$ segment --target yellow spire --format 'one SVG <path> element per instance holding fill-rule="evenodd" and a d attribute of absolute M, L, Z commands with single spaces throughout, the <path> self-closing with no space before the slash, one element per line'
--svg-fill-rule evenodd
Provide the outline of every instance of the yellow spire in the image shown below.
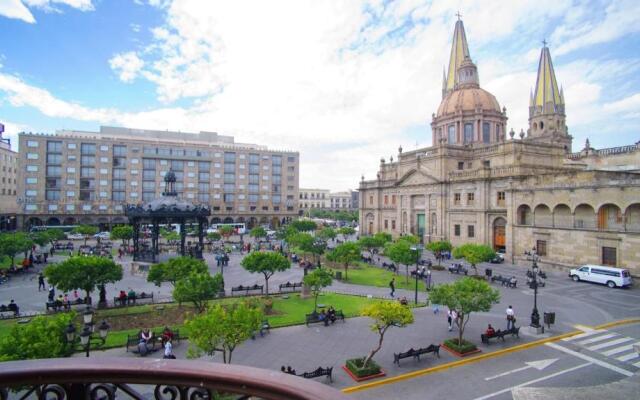
<path fill-rule="evenodd" d="M 564 105 L 564 100 L 562 94 L 559 89 L 555 75 L 549 50 L 546 45 L 546 41 L 543 41 L 543 47 L 541 52 L 535 89 L 533 98 L 534 102 L 531 106 L 542 108 L 545 113 L 552 113 L 556 111 L 557 106 Z"/>
<path fill-rule="evenodd" d="M 454 32 L 449 64 L 446 79 L 446 91 L 454 90 L 458 82 L 458 76 L 457 72 L 458 68 L 466 57 L 470 58 L 468 46 L 465 32 L 463 22 L 459 19 L 456 23 Z"/>

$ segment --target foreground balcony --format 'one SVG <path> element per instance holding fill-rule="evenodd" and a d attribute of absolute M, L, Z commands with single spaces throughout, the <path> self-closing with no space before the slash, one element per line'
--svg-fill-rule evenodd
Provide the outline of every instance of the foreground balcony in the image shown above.
<path fill-rule="evenodd" d="M 146 358 L 133 359 L 129 358 L 63 358 L 6 362 L 0 364 L 0 399 L 54 399 L 58 400 L 95 399 L 155 399 L 196 400 L 215 399 L 220 394 L 223 399 L 314 400 L 338 400 L 346 398 L 340 391 L 322 383 L 293 376 L 277 371 L 191 360 L 170 360 Z M 18 388 L 19 392 L 12 392 L 10 388 Z"/>

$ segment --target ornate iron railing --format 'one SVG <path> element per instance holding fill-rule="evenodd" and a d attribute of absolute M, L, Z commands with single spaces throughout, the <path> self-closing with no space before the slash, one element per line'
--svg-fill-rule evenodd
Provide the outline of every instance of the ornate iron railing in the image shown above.
<path fill-rule="evenodd" d="M 63 358 L 6 362 L 0 364 L 0 399 L 45 399 L 66 400 L 131 399 L 212 400 L 216 399 L 319 400 L 338 400 L 346 398 L 340 391 L 318 382 L 293 376 L 280 372 L 249 367 L 191 360 L 174 360 L 139 358 Z"/>

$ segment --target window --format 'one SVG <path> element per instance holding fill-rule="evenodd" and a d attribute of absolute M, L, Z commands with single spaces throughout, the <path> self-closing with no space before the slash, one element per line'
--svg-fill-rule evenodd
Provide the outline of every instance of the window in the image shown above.
<path fill-rule="evenodd" d="M 27 153 L 26 158 L 27 156 L 27 159 L 33 160 L 37 160 L 39 157 L 40 156 L 36 153 Z"/>
<path fill-rule="evenodd" d="M 617 264 L 617 252 L 615 247 L 602 247 L 602 265 L 616 266 Z"/>
<path fill-rule="evenodd" d="M 89 155 L 82 155 L 80 161 L 82 166 L 83 165 L 90 166 L 94 166 L 95 164 L 95 156 Z M 114 160 L 114 166 L 116 166 L 115 159 Z"/>
<path fill-rule="evenodd" d="M 467 236 L 470 238 L 474 238 L 475 236 L 475 226 L 473 225 L 468 225 L 468 232 Z"/>
<path fill-rule="evenodd" d="M 114 157 L 117 156 L 126 156 L 127 150 L 126 146 L 122 145 L 114 145 L 113 148 L 113 153 Z"/>
<path fill-rule="evenodd" d="M 272 165 L 277 166 L 281 166 L 282 164 L 282 156 L 280 155 L 273 155 L 272 158 Z"/>
<path fill-rule="evenodd" d="M 124 180 L 113 180 L 112 182 L 112 186 L 113 190 L 125 190 L 126 185 L 126 181 Z"/>
<path fill-rule="evenodd" d="M 26 184 L 36 184 L 38 183 L 38 179 L 34 177 L 29 177 L 27 178 L 26 179 Z"/>
<path fill-rule="evenodd" d="M 459 237 L 460 235 L 460 226 L 461 225 L 458 224 L 454 225 L 454 236 L 455 236 Z"/>
<path fill-rule="evenodd" d="M 113 169 L 113 178 L 118 179 L 125 179 L 126 177 L 126 169 Z"/>
<path fill-rule="evenodd" d="M 54 201 L 56 200 L 60 200 L 60 191 L 58 190 L 46 190 L 45 195 L 46 200 Z"/>
<path fill-rule="evenodd" d="M 58 141 L 47 141 L 47 152 L 57 153 L 61 153 L 62 151 L 62 142 Z"/>
<path fill-rule="evenodd" d="M 454 193 L 454 204 L 456 205 L 460 205 L 461 201 L 461 194 L 459 193 Z"/>
<path fill-rule="evenodd" d="M 40 145 L 39 144 L 37 141 L 27 141 L 27 147 L 36 148 Z"/>
<path fill-rule="evenodd" d="M 69 211 L 74 211 L 75 209 L 75 205 L 73 204 L 67 204 L 66 206 L 66 210 Z"/>
<path fill-rule="evenodd" d="M 143 179 L 146 180 L 155 181 L 155 170 L 143 170 Z"/>
<path fill-rule="evenodd" d="M 227 163 L 235 163 L 236 157 L 236 153 L 232 152 L 225 152 L 224 155 L 224 162 Z"/>
<path fill-rule="evenodd" d="M 180 160 L 171 160 L 171 169 L 174 171 L 183 171 L 184 169 L 184 162 Z"/>
<path fill-rule="evenodd" d="M 36 197 L 37 195 L 37 191 L 35 190 L 26 190 L 25 192 L 25 196 L 28 197 Z"/>
<path fill-rule="evenodd" d="M 545 240 L 537 240 L 536 243 L 536 253 L 540 256 L 547 256 L 547 241 Z"/>
<path fill-rule="evenodd" d="M 384 222 L 384 229 L 388 229 L 388 220 L 385 219 Z"/>
<path fill-rule="evenodd" d="M 224 166 L 224 172 L 227 173 L 234 173 L 236 168 L 235 169 L 235 164 L 231 163 L 225 163 Z"/>
<path fill-rule="evenodd" d="M 469 143 L 473 141 L 473 123 L 465 123 L 464 126 L 464 144 Z"/>
<path fill-rule="evenodd" d="M 198 164 L 198 170 L 201 171 L 209 171 L 211 167 L 211 163 L 208 161 L 199 161 Z"/>
<path fill-rule="evenodd" d="M 387 205 L 388 203 L 388 195 L 384 195 L 384 204 Z"/>
<path fill-rule="evenodd" d="M 109 149 L 108 145 L 102 145 L 101 144 L 100 149 L 102 152 L 107 152 Z"/>
<path fill-rule="evenodd" d="M 81 167 L 81 177 L 91 177 L 95 176 L 95 168 L 89 167 Z"/>
<path fill-rule="evenodd" d="M 95 154 L 96 150 L 96 146 L 95 144 L 87 143 L 82 143 L 81 146 L 81 154 Z"/>
<path fill-rule="evenodd" d="M 490 160 L 483 160 L 483 167 L 488 168 L 490 168 Z"/>
<path fill-rule="evenodd" d="M 112 194 L 112 200 L 114 201 L 118 201 L 122 202 L 125 201 L 125 192 L 123 191 L 113 191 Z"/>
<path fill-rule="evenodd" d="M 464 168 L 464 162 L 460 161 L 458 163 L 457 169 L 459 170 L 463 170 Z"/>
<path fill-rule="evenodd" d="M 490 141 L 490 125 L 488 122 L 484 122 L 482 126 L 483 132 L 483 142 L 485 143 L 489 143 Z"/>
<path fill-rule="evenodd" d="M 36 165 L 27 165 L 26 167 L 26 171 L 29 172 L 38 172 L 38 166 Z"/>
<path fill-rule="evenodd" d="M 53 154 L 49 153 L 48 155 L 47 153 L 47 163 L 49 164 L 53 164 L 60 165 L 62 162 L 62 155 L 60 154 Z"/>
<path fill-rule="evenodd" d="M 456 143 L 455 125 L 449 125 L 448 128 L 448 142 L 449 144 L 453 144 Z"/>
<path fill-rule="evenodd" d="M 146 169 L 155 170 L 156 166 L 156 160 L 154 159 L 143 159 L 143 169 Z"/>
<path fill-rule="evenodd" d="M 75 150 L 77 147 L 76 143 L 68 143 L 67 148 L 70 150 Z"/>
<path fill-rule="evenodd" d="M 467 193 L 467 204 L 469 205 L 473 205 L 474 203 L 475 198 L 475 194 L 473 193 Z"/>
<path fill-rule="evenodd" d="M 391 202 L 392 205 L 395 205 L 396 203 L 396 195 L 392 195 Z"/>
<path fill-rule="evenodd" d="M 497 192 L 497 202 L 498 206 L 504 206 L 505 204 L 506 194 L 504 191 L 501 191 Z"/>
<path fill-rule="evenodd" d="M 373 196 L 369 196 L 369 204 L 372 205 L 373 203 Z"/>
<path fill-rule="evenodd" d="M 198 176 L 199 181 L 204 181 L 208 182 L 210 180 L 210 176 L 209 172 L 200 172 L 199 171 Z"/>
<path fill-rule="evenodd" d="M 62 170 L 63 169 L 59 166 L 47 166 L 47 171 L 46 169 L 47 174 L 46 175 L 50 177 L 57 177 L 61 176 Z"/>
<path fill-rule="evenodd" d="M 223 199 L 223 200 L 225 203 L 229 203 L 234 201 L 234 194 L 229 193 L 225 193 Z"/>

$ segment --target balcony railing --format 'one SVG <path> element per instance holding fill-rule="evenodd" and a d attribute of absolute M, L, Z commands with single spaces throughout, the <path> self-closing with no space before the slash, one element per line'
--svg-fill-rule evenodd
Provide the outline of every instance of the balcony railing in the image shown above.
<path fill-rule="evenodd" d="M 213 399 L 222 394 L 230 396 L 222 398 L 247 399 L 255 397 L 270 400 L 339 400 L 347 398 L 340 391 L 321 383 L 289 375 L 281 372 L 234 365 L 197 361 L 132 358 L 64 358 L 7 362 L 0 364 L 0 400 L 6 400 L 10 398 L 29 399 L 43 398 L 60 400 L 75 399 L 155 399 L 196 400 Z M 11 393 L 12 387 L 19 391 Z"/>

